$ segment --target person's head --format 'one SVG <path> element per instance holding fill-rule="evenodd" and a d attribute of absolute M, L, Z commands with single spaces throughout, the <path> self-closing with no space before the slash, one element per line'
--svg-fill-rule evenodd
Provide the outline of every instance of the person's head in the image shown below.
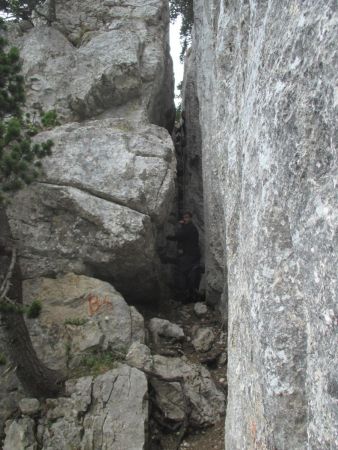
<path fill-rule="evenodd" d="M 183 215 L 183 220 L 184 224 L 187 224 L 191 222 L 192 220 L 192 213 L 190 211 L 186 211 Z"/>

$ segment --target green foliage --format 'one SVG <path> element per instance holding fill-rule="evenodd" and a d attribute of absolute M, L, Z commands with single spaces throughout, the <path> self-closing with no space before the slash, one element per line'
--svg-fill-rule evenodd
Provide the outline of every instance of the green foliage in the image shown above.
<path fill-rule="evenodd" d="M 37 6 L 42 4 L 44 0 L 0 0 L 0 11 L 8 18 L 16 20 L 29 20 L 33 11 Z"/>
<path fill-rule="evenodd" d="M 6 365 L 7 361 L 6 357 L 5 356 L 1 351 L 0 354 L 0 365 Z"/>
<path fill-rule="evenodd" d="M 39 317 L 40 313 L 41 313 L 42 305 L 40 301 L 38 300 L 34 300 L 27 308 L 26 312 L 27 318 L 31 318 L 30 319 Z"/>
<path fill-rule="evenodd" d="M 87 323 L 88 319 L 74 318 L 72 319 L 67 319 L 64 321 L 64 325 L 82 326 L 86 323 Z"/>
<path fill-rule="evenodd" d="M 24 309 L 24 307 L 20 305 L 16 305 L 13 303 L 3 301 L 1 302 L 0 303 L 0 313 L 6 314 L 11 313 L 17 313 L 21 314 L 25 312 Z"/>
<path fill-rule="evenodd" d="M 18 49 L 14 47 L 5 52 L 5 48 L 7 44 L 6 40 L 2 37 L 0 37 L 0 112 L 2 116 L 8 114 L 19 114 L 20 110 L 20 104 L 23 104 L 25 99 L 24 92 L 24 82 L 23 78 L 20 74 L 21 66 Z"/>
<path fill-rule="evenodd" d="M 17 304 L 10 302 L 0 302 L 0 313 L 8 314 L 12 313 L 21 314 L 26 314 L 27 318 L 36 318 L 40 315 L 42 307 L 41 302 L 37 300 L 34 300 L 29 306 L 25 306 L 18 304 Z"/>
<path fill-rule="evenodd" d="M 41 122 L 45 129 L 46 128 L 52 128 L 60 124 L 57 119 L 57 114 L 55 110 L 51 110 L 41 114 Z"/>
<path fill-rule="evenodd" d="M 51 150 L 53 143 L 49 140 L 38 144 L 31 141 L 31 137 L 38 131 L 38 127 L 30 122 L 30 118 L 28 114 L 23 118 L 21 111 L 25 99 L 24 92 L 24 79 L 20 73 L 21 67 L 19 53 L 16 48 L 11 48 L 7 51 L 7 42 L 0 36 L 0 204 L 8 201 L 9 197 L 9 193 L 17 190 L 33 182 L 39 176 L 41 165 L 41 159 L 51 154 Z M 45 123 L 49 126 L 55 125 L 57 120 L 55 111 L 48 111 L 43 117 Z"/>
<path fill-rule="evenodd" d="M 182 48 L 180 58 L 183 62 L 184 55 L 187 49 L 191 42 L 191 33 L 194 20 L 193 4 L 193 0 L 170 0 L 170 18 L 173 23 L 176 20 L 178 16 L 182 16 L 182 22 L 180 32 L 180 36 Z"/>

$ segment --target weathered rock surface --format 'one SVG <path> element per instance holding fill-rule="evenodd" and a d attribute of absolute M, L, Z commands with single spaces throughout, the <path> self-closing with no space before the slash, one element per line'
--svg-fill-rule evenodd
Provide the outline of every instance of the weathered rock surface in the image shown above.
<path fill-rule="evenodd" d="M 200 124 L 202 128 L 204 191 L 208 237 L 206 241 L 212 244 L 206 270 L 209 289 L 215 289 L 224 302 L 229 296 L 229 349 L 228 374 L 229 392 L 226 425 L 226 449 L 233 450 L 251 448 L 288 448 L 296 450 L 338 448 L 337 432 L 338 424 L 336 379 L 338 370 L 335 354 L 337 346 L 337 280 L 336 261 L 337 235 L 336 231 L 338 206 L 336 193 L 337 163 L 336 141 L 337 75 L 337 9 L 334 1 L 281 2 L 235 1 L 226 2 L 195 0 L 195 43 Z"/>
<path fill-rule="evenodd" d="M 8 212 L 13 233 L 20 244 L 24 277 L 47 276 L 69 271 L 110 279 L 124 295 L 136 299 L 153 297 L 154 287 L 158 285 L 158 263 L 155 250 L 156 230 L 152 222 L 158 225 L 166 221 L 168 205 L 173 200 L 175 164 L 170 136 L 165 130 L 153 125 L 148 125 L 138 130 L 137 124 L 115 119 L 107 119 L 83 124 L 69 124 L 44 133 L 38 139 L 52 139 L 55 144 L 52 157 L 44 161 L 45 176 L 34 186 L 21 191 L 17 194 Z"/>
<path fill-rule="evenodd" d="M 34 430 L 34 420 L 28 417 L 24 417 L 17 420 L 9 421 L 6 426 L 6 438 L 4 443 L 3 450 L 38 450 L 38 445 L 35 437 Z"/>
<path fill-rule="evenodd" d="M 182 391 L 182 384 L 184 385 L 185 393 L 191 409 L 189 416 L 189 422 L 191 426 L 198 427 L 208 426 L 217 422 L 224 411 L 224 394 L 217 389 L 207 369 L 200 365 L 191 363 L 182 358 L 170 358 L 158 355 L 152 355 L 149 349 L 145 346 L 138 343 L 133 343 L 127 354 L 126 360 L 130 365 L 146 371 L 150 376 L 150 381 L 156 396 L 156 403 L 165 418 L 178 422 L 182 422 L 187 412 L 187 408 Z M 181 381 L 169 381 L 175 378 L 179 378 Z"/>
<path fill-rule="evenodd" d="M 145 338 L 144 319 L 133 306 L 128 305 L 118 291 L 111 284 L 92 278 L 69 273 L 54 279 L 50 278 L 38 278 L 25 281 L 23 285 L 24 303 L 29 304 L 34 300 L 39 300 L 43 306 L 39 318 L 26 320 L 33 344 L 40 358 L 51 368 L 60 369 L 64 373 L 82 366 L 85 356 L 94 353 L 101 354 L 105 352 L 115 355 L 117 359 L 121 359 L 130 345 L 134 342 L 143 343 Z M 2 436 L 5 422 L 19 407 L 24 415 L 35 415 L 39 409 L 35 399 L 26 399 L 24 394 L 13 372 L 8 365 L 0 366 L 0 440 Z M 29 423 L 25 421 L 15 425 L 8 432 L 12 434 L 18 433 L 23 436 L 29 433 Z M 0 333 L 0 353 L 6 353 L 3 338 Z"/>
<path fill-rule="evenodd" d="M 200 235 L 200 247 L 203 258 L 204 256 L 204 223 L 205 219 L 204 212 L 203 189 L 202 160 L 202 142 L 200 120 L 199 102 L 197 92 L 197 73 L 196 54 L 194 50 L 190 48 L 187 53 L 185 60 L 183 87 L 182 91 L 183 95 L 182 103 L 185 117 L 184 124 L 184 135 L 182 151 L 183 167 L 182 181 L 184 186 L 183 195 L 183 211 L 192 211 L 193 215 L 194 223 L 197 227 Z"/>
<path fill-rule="evenodd" d="M 20 450 L 24 448 L 28 450 L 38 449 L 33 430 L 37 427 L 37 434 L 40 438 L 43 450 L 68 450 L 72 448 L 81 448 L 90 450 L 105 449 L 119 450 L 123 449 L 140 450 L 144 448 L 146 439 L 145 430 L 148 417 L 148 404 L 146 399 L 147 389 L 147 381 L 145 375 L 140 371 L 125 365 L 121 366 L 95 378 L 88 377 L 67 381 L 66 390 L 69 397 L 54 399 L 47 399 L 46 403 L 47 415 L 34 421 L 26 416 L 8 423 L 4 450 Z"/>
<path fill-rule="evenodd" d="M 40 300 L 43 306 L 39 319 L 27 319 L 27 323 L 34 346 L 37 350 L 39 355 L 49 366 L 65 370 L 67 366 L 75 367 L 85 353 L 110 350 L 124 352 L 135 341 L 143 343 L 145 335 L 143 318 L 133 306 L 128 306 L 122 296 L 109 283 L 83 276 L 78 276 L 70 273 L 55 279 L 45 278 L 24 281 L 24 292 L 25 302 L 29 303 L 34 299 Z"/>

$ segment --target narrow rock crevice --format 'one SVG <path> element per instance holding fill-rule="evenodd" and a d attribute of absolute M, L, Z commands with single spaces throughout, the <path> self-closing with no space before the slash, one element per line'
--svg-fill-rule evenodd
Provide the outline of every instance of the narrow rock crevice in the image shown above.
<path fill-rule="evenodd" d="M 58 183 L 54 180 L 55 181 L 38 181 L 36 185 L 46 185 L 54 187 L 62 188 L 66 188 L 68 187 L 73 188 L 90 195 L 117 205 L 128 209 L 132 211 L 149 217 L 149 211 L 145 212 L 145 211 L 131 206 L 129 202 L 123 202 L 115 197 L 93 189 L 85 188 L 83 184 L 74 182 L 72 183 Z M 161 185 L 162 186 L 164 179 Z"/>

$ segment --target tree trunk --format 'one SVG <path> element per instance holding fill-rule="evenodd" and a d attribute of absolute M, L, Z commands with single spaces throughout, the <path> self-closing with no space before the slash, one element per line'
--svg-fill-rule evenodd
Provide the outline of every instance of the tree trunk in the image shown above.
<path fill-rule="evenodd" d="M 5 312 L 1 312 L 1 317 L 5 334 L 9 357 L 16 370 L 16 374 L 26 392 L 33 397 L 54 397 L 61 393 L 63 387 L 62 376 L 59 372 L 50 369 L 43 364 L 39 359 L 33 347 L 23 315 L 19 310 L 22 305 L 22 281 L 21 272 L 18 260 L 16 258 L 11 276 L 9 289 L 7 293 L 8 299 L 14 303 L 18 307 L 18 311 Z M 8 272 L 11 264 L 14 248 L 14 244 L 11 233 L 6 212 L 4 208 L 0 206 L 0 287 Z M 4 304 L 4 299 L 0 300 Z"/>

